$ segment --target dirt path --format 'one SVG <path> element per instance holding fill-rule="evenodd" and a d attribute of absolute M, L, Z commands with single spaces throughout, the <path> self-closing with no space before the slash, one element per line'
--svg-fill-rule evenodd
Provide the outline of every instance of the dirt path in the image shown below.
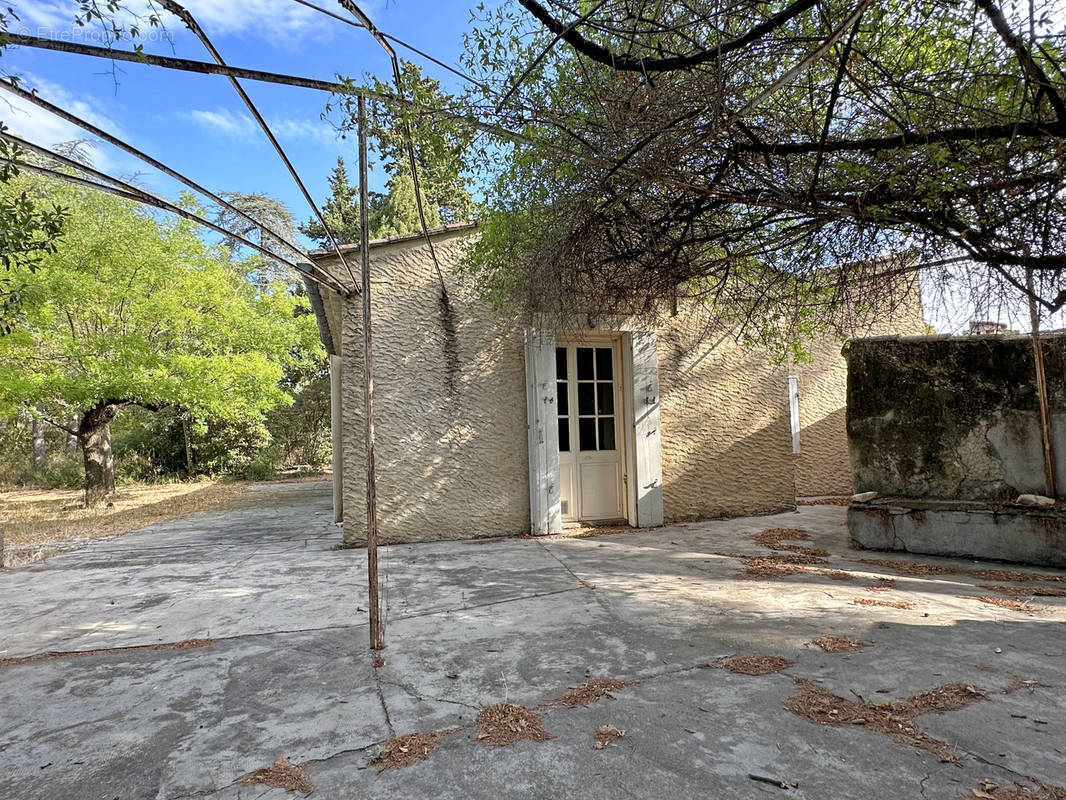
<path fill-rule="evenodd" d="M 0 528 L 2 539 L 3 566 L 16 566 L 79 548 L 93 540 L 121 536 L 148 526 L 194 512 L 240 508 L 269 499 L 263 492 L 269 493 L 271 482 L 225 481 L 201 481 L 195 482 L 121 487 L 109 506 L 92 509 L 82 507 L 82 490 L 19 489 L 0 493 Z M 295 480 L 321 481 L 324 477 L 317 475 Z M 252 486 L 261 488 L 252 496 Z"/>

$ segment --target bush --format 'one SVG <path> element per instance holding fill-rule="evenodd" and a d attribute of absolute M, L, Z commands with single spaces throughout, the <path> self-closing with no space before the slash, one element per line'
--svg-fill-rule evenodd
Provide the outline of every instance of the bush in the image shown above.
<path fill-rule="evenodd" d="M 279 407 L 267 414 L 266 425 L 279 449 L 277 462 L 280 466 L 309 465 L 317 470 L 329 464 L 331 456 L 330 413 L 330 390 L 328 373 L 314 378 L 294 393 L 294 403 L 288 407 Z"/>
<path fill-rule="evenodd" d="M 243 472 L 245 480 L 254 481 L 262 481 L 271 480 L 276 477 L 278 465 L 278 446 L 272 445 L 261 450 L 245 467 Z"/>
<path fill-rule="evenodd" d="M 42 488 L 81 488 L 84 479 L 81 451 L 65 452 L 66 434 L 53 426 L 44 426 L 46 459 L 42 465 L 34 464 L 32 452 L 32 424 L 27 414 L 0 420 L 0 486 L 34 486 Z"/>

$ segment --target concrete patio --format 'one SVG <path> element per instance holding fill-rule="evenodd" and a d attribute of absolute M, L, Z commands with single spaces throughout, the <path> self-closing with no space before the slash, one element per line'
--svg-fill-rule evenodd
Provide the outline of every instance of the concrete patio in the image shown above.
<path fill-rule="evenodd" d="M 336 551 L 328 484 L 273 486 L 270 503 L 242 510 L 196 514 L 29 566 L 0 571 L 0 798 L 97 800 L 299 797 L 288 790 L 240 780 L 282 756 L 304 766 L 315 798 L 873 798 L 996 797 L 991 785 L 1066 785 L 1066 596 L 1066 573 L 950 559 L 914 558 L 850 550 L 840 506 L 802 506 L 798 512 L 582 538 L 516 539 L 406 545 L 382 550 L 387 623 L 384 665 L 374 668 L 368 648 L 365 550 Z M 785 708 L 800 690 L 803 678 L 845 700 L 880 704 L 960 681 L 985 697 L 962 708 L 918 716 L 920 731 L 953 749 L 957 764 L 858 724 L 819 725 Z M 477 739 L 472 722 L 481 708 L 504 701 L 538 708 L 551 739 L 492 748 Z M 746 558 L 797 554 L 756 543 L 752 535 L 771 528 L 799 528 L 811 536 L 800 545 L 829 550 L 828 562 L 799 565 L 797 574 L 739 578 Z M 456 728 L 422 764 L 381 772 L 370 761 L 393 735 Z M 570 708 L 553 701 L 591 676 L 641 681 L 585 707 Z M 780 655 L 792 663 L 773 675 L 744 675 L 721 668 L 727 656 Z M 854 637 L 867 645 L 851 653 L 829 653 L 809 643 L 823 634 Z M 601 751 L 593 748 L 595 728 L 606 723 L 627 731 L 625 737 Z M 926 575 L 910 564 L 939 565 Z"/>

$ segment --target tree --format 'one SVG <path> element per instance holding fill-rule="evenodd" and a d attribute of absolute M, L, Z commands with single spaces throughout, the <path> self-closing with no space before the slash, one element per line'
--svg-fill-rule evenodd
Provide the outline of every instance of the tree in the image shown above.
<path fill-rule="evenodd" d="M 0 384 L 6 388 L 0 401 L 8 412 L 42 403 L 81 413 L 76 434 L 84 455 L 86 504 L 94 505 L 115 491 L 109 425 L 124 406 L 138 406 L 151 410 L 174 406 L 200 418 L 238 421 L 259 420 L 267 410 L 291 400 L 278 384 L 284 370 L 300 352 L 321 353 L 312 314 L 298 314 L 304 303 L 282 284 L 260 293 L 246 275 L 235 269 L 224 246 L 204 244 L 189 223 L 159 220 L 130 203 L 86 189 L 43 182 L 43 189 L 70 208 L 67 234 L 61 247 L 41 261 L 32 277 L 32 302 L 24 305 L 25 324 L 0 341 Z"/>
<path fill-rule="evenodd" d="M 328 180 L 331 192 L 321 210 L 324 217 L 338 244 L 359 243 L 360 234 L 359 188 L 349 183 L 347 170 L 342 157 L 338 157 L 337 162 Z M 314 241 L 318 247 L 325 247 L 330 244 L 325 230 L 316 217 L 313 216 L 299 226 L 300 232 Z M 372 238 L 378 235 L 375 232 L 380 225 L 381 210 L 386 198 L 379 192 L 370 192 L 369 218 Z"/>
<path fill-rule="evenodd" d="M 993 0 L 896 0 L 886 3 L 834 0 L 750 3 L 745 0 L 703 0 L 686 4 L 518 0 L 526 14 L 507 6 L 483 14 L 469 39 L 465 65 L 483 83 L 467 99 L 484 117 L 517 134 L 480 148 L 475 159 L 485 163 L 486 214 L 468 266 L 487 292 L 499 299 L 543 308 L 582 304 L 653 313 L 681 296 L 711 303 L 724 319 L 740 320 L 756 338 L 781 327 L 797 332 L 823 322 L 846 329 L 855 320 L 844 312 L 877 313 L 898 300 L 901 279 L 918 264 L 966 258 L 966 278 L 978 286 L 997 285 L 1026 293 L 1026 272 L 1035 275 L 1033 294 L 1046 313 L 1066 306 L 1063 275 L 1066 264 L 1066 77 L 1062 47 L 1066 21 L 1047 0 L 1006 9 Z"/>
<path fill-rule="evenodd" d="M 402 196 L 409 191 L 413 199 L 413 180 L 408 146 L 412 143 L 428 227 L 432 227 L 429 214 L 439 221 L 435 224 L 467 221 L 474 215 L 475 205 L 469 190 L 472 180 L 467 167 L 467 155 L 476 130 L 464 120 L 465 110 L 461 101 L 441 90 L 439 81 L 423 76 L 420 66 L 406 61 L 400 61 L 403 102 L 383 99 L 397 96 L 396 85 L 374 78 L 368 88 L 378 97 L 367 120 L 367 134 L 389 177 L 390 193 L 395 186 L 401 195 L 397 202 L 402 206 L 408 203 Z M 341 118 L 337 125 L 340 130 L 354 133 L 357 129 L 356 96 L 357 87 L 350 81 L 346 81 L 351 93 L 338 95 L 336 102 Z M 421 226 L 417 225 L 404 233 L 417 231 Z M 334 110 L 332 102 L 326 112 Z"/>
<path fill-rule="evenodd" d="M 421 231 L 421 226 L 412 178 L 409 170 L 398 169 L 387 182 L 387 193 L 369 192 L 369 234 L 371 239 L 401 236 Z M 321 211 L 339 244 L 358 243 L 360 234 L 359 189 L 349 185 L 343 159 L 339 159 L 329 179 L 331 194 Z M 319 248 L 330 245 L 325 230 L 316 218 L 312 217 L 300 226 L 300 231 L 313 240 Z M 427 229 L 439 228 L 443 223 L 437 205 L 427 204 L 424 209 Z"/>
<path fill-rule="evenodd" d="M 237 236 L 256 241 L 271 253 L 290 258 L 294 255 L 306 261 L 306 254 L 293 249 L 298 239 L 293 216 L 283 202 L 267 195 L 255 193 L 223 192 L 218 195 L 252 219 L 254 223 L 226 208 L 219 208 L 214 222 Z M 225 242 L 234 258 L 239 260 L 255 282 L 263 287 L 276 280 L 294 280 L 291 270 L 285 265 L 257 253 L 248 256 L 237 239 L 229 238 Z"/>
<path fill-rule="evenodd" d="M 387 186 L 388 190 L 375 221 L 377 226 L 371 225 L 371 232 L 374 237 L 392 237 L 415 233 L 421 230 L 421 226 L 412 177 L 409 172 L 399 172 L 390 178 Z M 443 224 L 437 205 L 428 205 L 424 210 L 427 229 L 439 228 Z"/>
<path fill-rule="evenodd" d="M 3 268 L 3 274 L 0 278 L 0 336 L 9 333 L 18 321 L 29 283 L 28 279 L 18 273 L 26 271 L 32 272 L 44 257 L 54 252 L 63 230 L 66 214 L 66 210 L 54 202 L 48 202 L 24 189 L 17 191 L 8 190 L 20 173 L 14 163 L 24 156 L 19 146 L 0 138 L 0 250 L 0 264 Z M 5 127 L 0 122 L 0 133 Z"/>

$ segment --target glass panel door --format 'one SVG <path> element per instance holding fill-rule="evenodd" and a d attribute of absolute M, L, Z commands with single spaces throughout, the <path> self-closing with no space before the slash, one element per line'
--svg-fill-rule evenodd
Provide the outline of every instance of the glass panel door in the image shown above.
<path fill-rule="evenodd" d="M 560 462 L 560 482 L 563 518 L 567 520 L 619 518 L 623 516 L 622 464 L 618 415 L 621 405 L 618 376 L 620 364 L 617 344 L 613 342 L 596 342 L 560 343 L 557 349 L 557 403 L 559 422 Z"/>

